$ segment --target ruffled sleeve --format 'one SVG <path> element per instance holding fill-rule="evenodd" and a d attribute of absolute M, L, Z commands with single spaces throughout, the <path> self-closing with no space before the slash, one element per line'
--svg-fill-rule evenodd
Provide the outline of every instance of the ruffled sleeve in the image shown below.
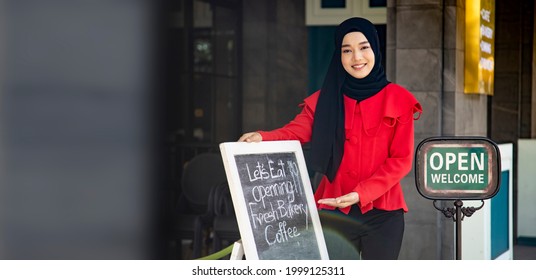
<path fill-rule="evenodd" d="M 374 134 L 377 127 L 379 127 L 382 122 L 389 126 L 393 126 L 398 121 L 401 123 L 407 123 L 412 116 L 414 120 L 419 119 L 422 112 L 422 107 L 415 97 L 408 91 L 404 88 L 396 84 L 390 83 L 385 90 L 378 94 L 382 95 L 383 102 L 369 102 L 369 100 L 363 100 L 361 108 L 363 115 L 363 125 L 365 132 L 369 135 Z"/>

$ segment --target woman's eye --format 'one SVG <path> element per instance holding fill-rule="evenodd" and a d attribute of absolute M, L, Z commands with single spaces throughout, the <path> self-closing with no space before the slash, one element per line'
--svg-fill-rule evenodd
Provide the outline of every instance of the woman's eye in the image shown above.
<path fill-rule="evenodd" d="M 341 52 L 345 53 L 349 53 L 352 51 L 348 49 L 345 49 Z"/>

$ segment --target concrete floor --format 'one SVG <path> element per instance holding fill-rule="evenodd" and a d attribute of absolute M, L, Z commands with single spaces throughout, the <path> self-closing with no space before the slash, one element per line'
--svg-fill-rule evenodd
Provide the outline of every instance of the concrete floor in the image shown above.
<path fill-rule="evenodd" d="M 536 260 L 536 246 L 535 246 L 514 245 L 514 260 Z M 191 250 L 190 246 L 189 241 L 187 241 L 183 243 L 183 255 L 184 259 L 189 259 L 190 256 L 191 258 Z"/>

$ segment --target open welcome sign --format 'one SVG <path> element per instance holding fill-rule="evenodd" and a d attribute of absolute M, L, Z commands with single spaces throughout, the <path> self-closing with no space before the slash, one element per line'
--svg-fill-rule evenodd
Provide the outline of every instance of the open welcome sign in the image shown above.
<path fill-rule="evenodd" d="M 428 138 L 421 142 L 417 148 L 415 160 L 416 164 L 416 181 L 418 191 L 425 197 L 431 199 L 487 199 L 492 197 L 497 193 L 500 179 L 500 156 L 498 146 L 487 138 L 479 137 L 452 137 L 448 138 Z"/>

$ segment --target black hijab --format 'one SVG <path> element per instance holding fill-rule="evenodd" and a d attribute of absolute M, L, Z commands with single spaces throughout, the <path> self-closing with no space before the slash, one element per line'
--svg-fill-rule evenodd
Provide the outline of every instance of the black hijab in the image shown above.
<path fill-rule="evenodd" d="M 348 19 L 341 23 L 336 30 L 335 37 L 335 50 L 323 83 L 315 111 L 311 145 L 311 166 L 314 170 L 326 175 L 332 182 L 340 164 L 344 150 L 345 133 L 344 128 L 344 111 L 343 92 L 351 98 L 361 101 L 376 94 L 388 84 L 381 61 L 381 54 L 379 46 L 379 39 L 374 25 L 366 19 L 357 17 Z M 344 36 L 348 33 L 357 31 L 364 34 L 370 44 L 375 56 L 375 64 L 369 75 L 361 79 L 354 78 L 346 72 L 341 63 L 341 47 Z"/>

